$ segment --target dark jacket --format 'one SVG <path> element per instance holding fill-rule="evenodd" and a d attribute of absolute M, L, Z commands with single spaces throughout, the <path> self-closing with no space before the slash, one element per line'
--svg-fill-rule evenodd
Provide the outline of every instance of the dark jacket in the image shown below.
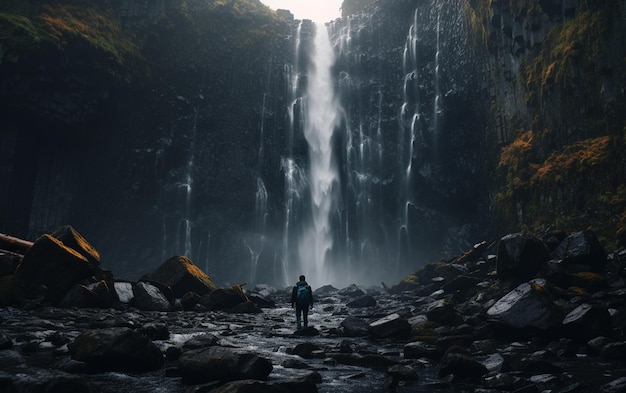
<path fill-rule="evenodd" d="M 292 291 L 291 300 L 292 307 L 296 302 L 297 304 L 297 293 L 298 287 L 305 286 L 309 292 L 309 305 L 307 306 L 313 307 L 313 299 L 312 290 L 311 288 L 306 281 L 300 281 L 293 287 Z"/>

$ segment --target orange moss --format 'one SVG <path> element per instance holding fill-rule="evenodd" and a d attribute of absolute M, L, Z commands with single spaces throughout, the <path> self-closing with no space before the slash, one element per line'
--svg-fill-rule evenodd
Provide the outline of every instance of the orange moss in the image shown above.
<path fill-rule="evenodd" d="M 560 151 L 553 152 L 537 169 L 531 179 L 531 183 L 535 184 L 546 182 L 562 183 L 569 175 L 577 173 L 580 174 L 587 171 L 592 170 L 600 166 L 609 164 L 609 160 L 610 146 L 614 137 L 607 136 L 585 140 L 568 146 Z"/>

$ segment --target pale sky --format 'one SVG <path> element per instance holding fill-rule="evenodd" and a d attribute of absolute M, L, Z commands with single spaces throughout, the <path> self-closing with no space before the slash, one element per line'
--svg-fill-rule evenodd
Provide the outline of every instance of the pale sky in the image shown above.
<path fill-rule="evenodd" d="M 310 19 L 314 21 L 323 23 L 331 21 L 341 16 L 340 6 L 341 7 L 342 0 L 261 0 L 261 2 L 273 9 L 289 9 L 296 19 Z"/>

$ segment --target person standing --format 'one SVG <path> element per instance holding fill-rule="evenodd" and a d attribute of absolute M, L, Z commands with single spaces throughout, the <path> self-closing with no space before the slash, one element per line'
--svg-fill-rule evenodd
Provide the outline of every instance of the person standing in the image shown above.
<path fill-rule="evenodd" d="M 308 314 L 309 308 L 313 308 L 313 301 L 312 290 L 306 281 L 304 275 L 300 275 L 299 280 L 293 288 L 291 298 L 291 307 L 293 308 L 295 303 L 296 315 L 297 329 L 300 330 L 303 322 L 305 329 L 308 325 Z"/>

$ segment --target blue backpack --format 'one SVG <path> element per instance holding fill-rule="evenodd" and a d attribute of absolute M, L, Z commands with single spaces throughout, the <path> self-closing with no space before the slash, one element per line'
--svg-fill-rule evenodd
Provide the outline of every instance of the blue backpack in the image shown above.
<path fill-rule="evenodd" d="M 301 307 L 305 307 L 309 305 L 311 300 L 311 293 L 309 289 L 308 285 L 298 285 L 297 288 L 297 292 L 296 301 L 298 306 Z"/>

